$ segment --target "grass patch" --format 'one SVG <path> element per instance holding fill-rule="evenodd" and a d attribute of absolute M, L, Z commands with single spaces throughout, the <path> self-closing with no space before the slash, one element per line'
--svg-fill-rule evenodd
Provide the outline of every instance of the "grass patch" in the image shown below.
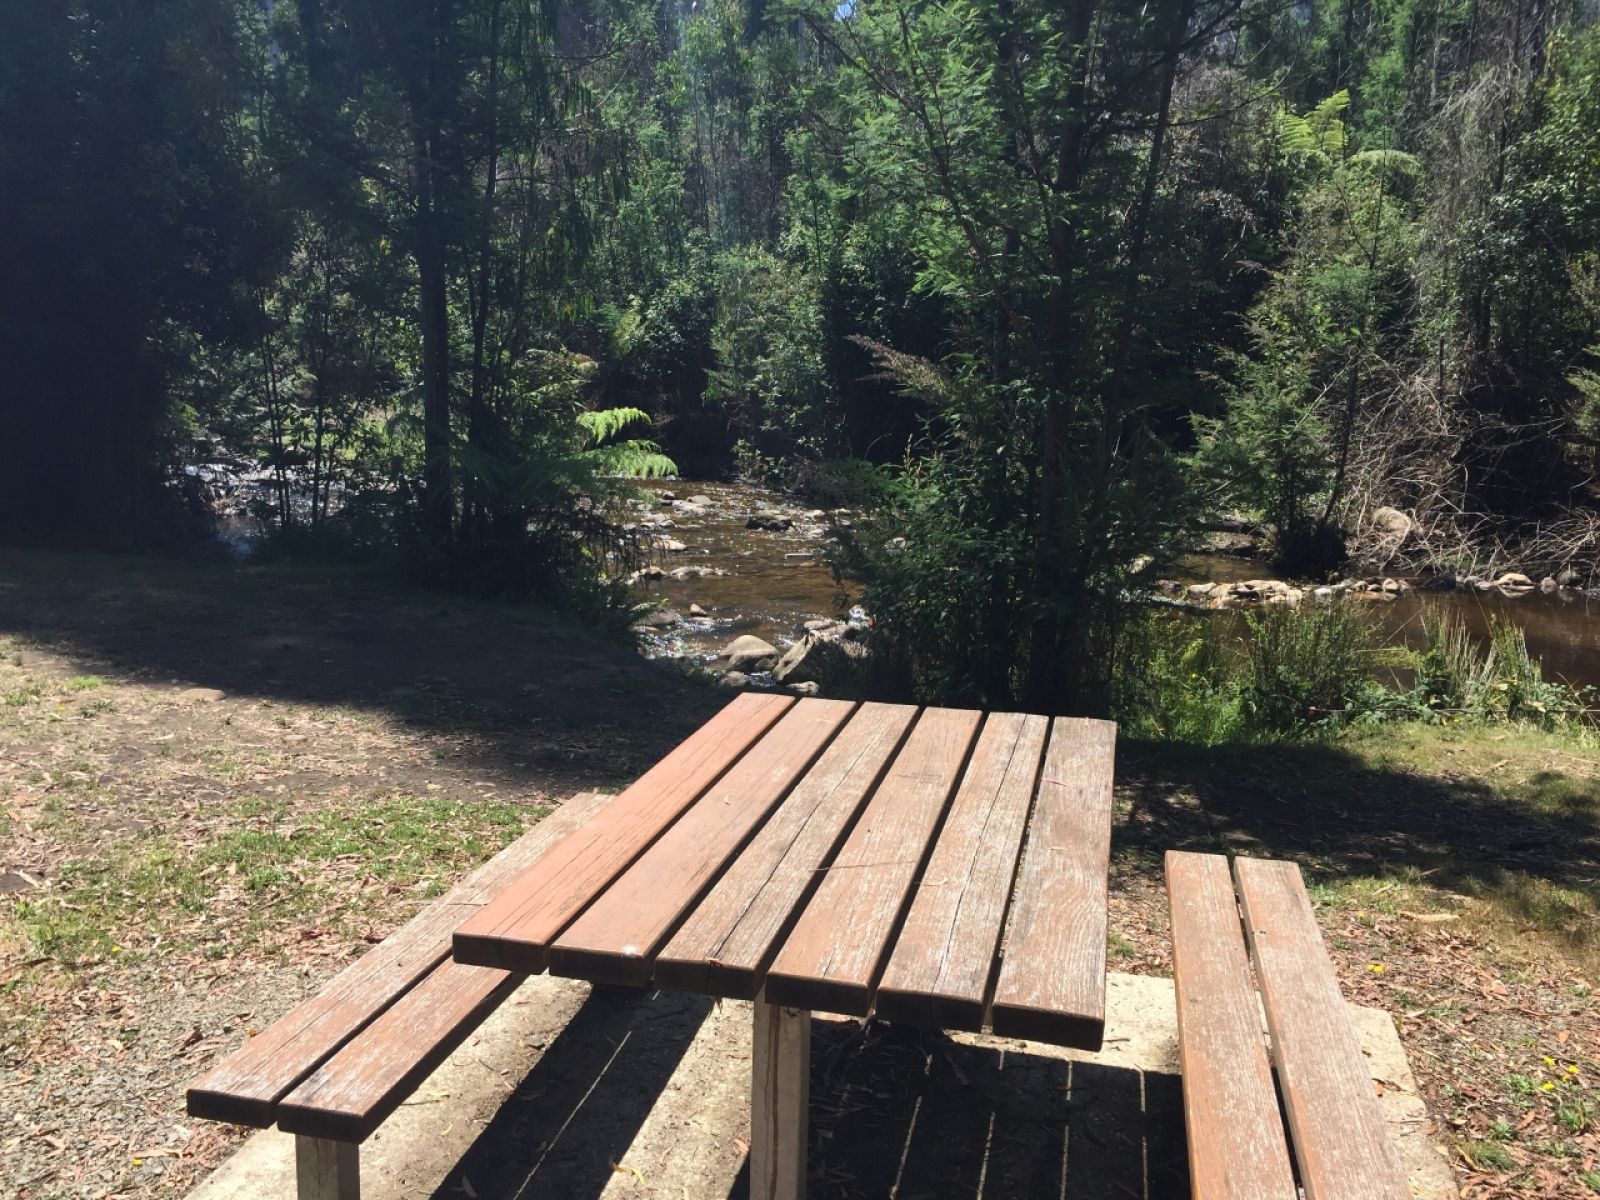
<path fill-rule="evenodd" d="M 1509 1171 L 1516 1167 L 1516 1161 L 1504 1147 L 1492 1141 L 1470 1141 L 1462 1144 L 1462 1154 L 1479 1170 Z"/>
<path fill-rule="evenodd" d="M 67 680 L 64 686 L 70 692 L 79 692 L 95 690 L 106 686 L 106 681 L 98 675 L 88 674 L 71 677 Z"/>
<path fill-rule="evenodd" d="M 505 803 L 465 805 L 437 798 L 393 797 L 351 810 L 319 810 L 301 815 L 297 824 L 283 808 L 251 797 L 233 815 L 232 828 L 207 843 L 186 847 L 166 838 L 128 846 L 64 868 L 57 891 L 16 905 L 11 916 L 36 953 L 69 965 L 119 955 L 136 955 L 160 940 L 162 951 L 189 949 L 223 937 L 235 951 L 256 942 L 259 931 L 290 929 L 296 921 L 332 925 L 356 916 L 372 919 L 374 894 L 395 895 L 415 886 L 421 895 L 437 893 L 469 867 L 487 858 L 522 831 L 527 810 Z"/>
<path fill-rule="evenodd" d="M 40 697 L 43 689 L 37 684 L 29 684 L 5 693 L 3 698 L 5 706 L 19 708 L 35 703 Z"/>

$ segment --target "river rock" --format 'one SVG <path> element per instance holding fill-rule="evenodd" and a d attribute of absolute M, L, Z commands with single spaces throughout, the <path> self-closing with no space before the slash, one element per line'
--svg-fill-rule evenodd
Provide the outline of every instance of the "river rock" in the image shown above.
<path fill-rule="evenodd" d="M 747 520 L 746 529 L 773 532 L 784 532 L 792 529 L 793 523 L 792 518 L 775 514 L 753 514 Z"/>
<path fill-rule="evenodd" d="M 1565 587 L 1577 587 L 1582 581 L 1582 577 L 1579 572 L 1570 567 L 1566 567 L 1555 576 L 1558 585 Z"/>
<path fill-rule="evenodd" d="M 632 624 L 635 629 L 667 629 L 684 619 L 671 608 L 659 608 L 652 612 L 648 612 Z"/>
<path fill-rule="evenodd" d="M 804 681 L 788 685 L 788 690 L 798 696 L 807 697 L 817 696 L 821 690 L 821 685 L 814 681 Z"/>
<path fill-rule="evenodd" d="M 1521 595 L 1531 591 L 1535 586 L 1533 582 L 1527 575 L 1517 572 L 1507 572 L 1494 582 L 1494 586 L 1507 595 Z"/>
<path fill-rule="evenodd" d="M 1371 529 L 1380 536 L 1385 544 L 1397 548 L 1412 531 L 1414 524 L 1413 519 L 1403 511 L 1387 506 L 1382 506 L 1372 512 L 1370 522 Z"/>
<path fill-rule="evenodd" d="M 660 538 L 654 544 L 656 549 L 669 553 L 681 553 L 688 549 L 687 545 L 678 539 L 670 538 Z"/>
<path fill-rule="evenodd" d="M 1559 585 L 1553 577 L 1547 576 L 1539 582 L 1539 590 L 1544 594 L 1549 594 L 1554 592 L 1558 589 Z"/>
<path fill-rule="evenodd" d="M 191 687 L 182 690 L 177 694 L 177 699 L 186 703 L 210 703 L 224 700 L 226 693 L 220 689 L 203 687 Z"/>
<path fill-rule="evenodd" d="M 786 652 L 773 669 L 774 679 L 786 684 L 814 682 L 824 686 L 847 684 L 859 669 L 867 654 L 866 647 L 859 642 L 828 634 L 810 632 Z"/>
<path fill-rule="evenodd" d="M 748 676 L 739 671 L 728 671 L 719 678 L 718 682 L 720 686 L 730 688 L 744 688 L 750 685 Z"/>
<path fill-rule="evenodd" d="M 1222 601 L 1227 606 L 1261 604 L 1284 607 L 1297 607 L 1301 598 L 1300 590 L 1281 580 L 1257 579 L 1236 582 L 1227 586 Z"/>
<path fill-rule="evenodd" d="M 1443 592 L 1455 590 L 1458 582 L 1453 574 L 1446 572 L 1431 576 L 1420 585 L 1427 590 Z"/>
<path fill-rule="evenodd" d="M 779 649 L 757 636 L 747 634 L 734 639 L 719 652 L 718 658 L 726 662 L 730 672 L 742 672 L 771 669 L 778 659 Z"/>
<path fill-rule="evenodd" d="M 816 554 L 812 551 L 791 551 L 784 554 L 784 560 L 791 563 L 808 562 L 813 561 Z"/>
<path fill-rule="evenodd" d="M 692 603 L 688 606 L 688 616 L 699 618 L 709 616 L 708 612 L 698 604 Z"/>

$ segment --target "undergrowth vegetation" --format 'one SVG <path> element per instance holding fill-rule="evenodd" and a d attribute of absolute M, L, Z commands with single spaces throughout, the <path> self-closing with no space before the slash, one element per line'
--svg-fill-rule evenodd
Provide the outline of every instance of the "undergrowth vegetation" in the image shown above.
<path fill-rule="evenodd" d="M 1545 678 L 1540 661 L 1529 653 L 1523 630 L 1506 618 L 1494 617 L 1487 640 L 1476 637 L 1451 614 L 1425 616 L 1423 644 L 1416 648 L 1384 642 L 1368 617 L 1349 603 L 1333 602 L 1300 608 L 1272 607 L 1241 617 L 1199 618 L 1156 610 L 1142 612 L 1122 628 L 1111 689 L 1111 710 L 1131 736 L 1212 745 L 1232 741 L 1315 737 L 1350 726 L 1405 721 L 1439 724 L 1507 724 L 1567 733 L 1587 742 L 1593 735 L 1587 716 L 1592 690 Z"/>

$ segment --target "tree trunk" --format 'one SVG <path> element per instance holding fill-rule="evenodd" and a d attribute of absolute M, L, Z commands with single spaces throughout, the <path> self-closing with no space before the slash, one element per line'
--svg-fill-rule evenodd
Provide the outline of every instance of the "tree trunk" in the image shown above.
<path fill-rule="evenodd" d="M 1072 415 L 1070 362 L 1075 348 L 1076 298 L 1074 275 L 1079 254 L 1077 229 L 1068 205 L 1080 186 L 1084 164 L 1084 143 L 1093 0 L 1072 0 L 1067 23 L 1072 69 L 1065 118 L 1058 139 L 1058 156 L 1053 191 L 1057 208 L 1049 226 L 1049 246 L 1053 275 L 1050 300 L 1049 376 L 1041 381 L 1047 393 L 1040 438 L 1040 460 L 1031 569 L 1032 582 L 1024 699 L 1031 710 L 1050 713 L 1071 702 L 1074 691 L 1076 663 L 1064 643 L 1063 604 L 1079 589 L 1082 565 L 1069 560 L 1064 540 L 1065 453 Z"/>

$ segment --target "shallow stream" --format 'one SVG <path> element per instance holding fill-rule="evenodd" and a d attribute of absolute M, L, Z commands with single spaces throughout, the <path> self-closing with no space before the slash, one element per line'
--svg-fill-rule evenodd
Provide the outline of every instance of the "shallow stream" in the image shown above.
<path fill-rule="evenodd" d="M 634 587 L 639 600 L 660 602 L 681 617 L 678 623 L 644 634 L 645 651 L 652 657 L 689 656 L 706 660 L 735 637 L 749 632 L 783 649 L 802 634 L 805 620 L 844 616 L 861 592 L 853 581 L 837 579 L 829 562 L 835 548 L 822 517 L 769 490 L 750 485 L 675 480 L 650 486 L 650 490 L 673 497 L 652 510 L 673 523 L 659 535 L 683 543 L 686 549 L 659 554 L 663 578 L 641 579 Z M 1512 597 L 1495 592 L 1430 592 L 1419 588 L 1391 602 L 1370 604 L 1372 615 L 1389 637 L 1408 645 L 1420 645 L 1424 609 L 1443 609 L 1457 613 L 1471 631 L 1487 637 L 1490 620 L 1499 613 L 1523 626 L 1532 655 L 1542 660 L 1547 677 L 1600 687 L 1600 598 L 1570 589 Z M 1210 554 L 1184 560 L 1179 576 L 1185 580 L 1226 582 L 1276 577 L 1266 563 Z M 790 522 L 792 527 L 780 531 L 747 528 L 753 515 L 772 523 Z M 717 573 L 678 578 L 669 573 L 684 568 L 709 568 Z M 704 611 L 703 617 L 690 615 L 691 604 Z M 687 503 L 698 496 L 710 503 Z"/>

